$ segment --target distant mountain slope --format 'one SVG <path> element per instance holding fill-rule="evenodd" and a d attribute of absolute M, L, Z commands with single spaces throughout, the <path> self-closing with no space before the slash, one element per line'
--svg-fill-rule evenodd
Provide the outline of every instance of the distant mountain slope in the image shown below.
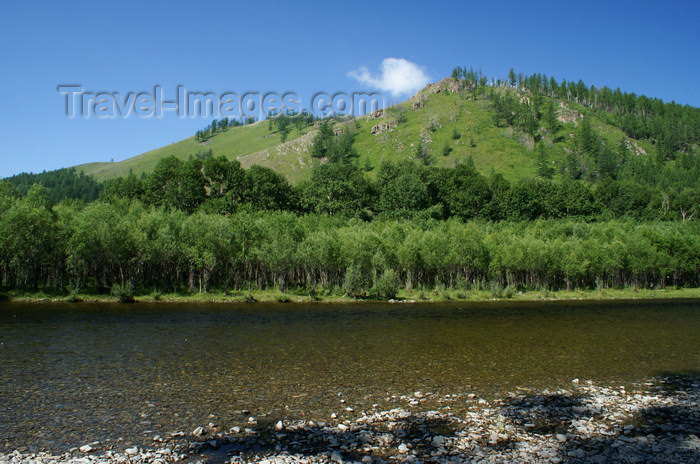
<path fill-rule="evenodd" d="M 483 86 L 478 93 L 460 80 L 449 78 L 429 85 L 407 101 L 374 113 L 339 123 L 336 130 L 356 130 L 355 147 L 359 155 L 358 164 L 367 168 L 370 177 L 382 161 L 416 159 L 419 146 L 423 147 L 433 166 L 454 166 L 470 157 L 481 172 L 487 174 L 494 170 L 510 180 L 533 176 L 537 172 L 538 156 L 534 151 L 535 139 L 520 129 L 504 124 L 496 125 L 493 103 L 486 97 Z M 211 149 L 214 155 L 223 155 L 230 159 L 238 159 L 244 167 L 256 164 L 274 168 L 295 184 L 306 176 L 314 162 L 309 153 L 316 128 L 309 126 L 299 132 L 292 128 L 285 143 L 281 143 L 279 134 L 265 121 L 245 126 L 230 128 L 204 143 L 197 143 L 194 136 L 116 163 L 90 163 L 75 167 L 100 180 L 127 175 L 131 169 L 137 175 L 150 172 L 159 160 L 170 155 L 183 159 L 202 151 Z M 624 140 L 631 153 L 642 156 L 654 152 L 651 141 L 629 139 L 621 129 L 607 122 L 601 114 L 578 103 L 543 97 L 546 104 L 551 101 L 559 121 L 556 133 L 552 134 L 540 122 L 536 134 L 548 148 L 545 154 L 557 173 L 566 153 L 572 151 L 572 138 L 584 117 L 611 148 Z M 524 90 L 504 85 L 495 90 L 519 103 L 529 102 L 530 94 Z"/>

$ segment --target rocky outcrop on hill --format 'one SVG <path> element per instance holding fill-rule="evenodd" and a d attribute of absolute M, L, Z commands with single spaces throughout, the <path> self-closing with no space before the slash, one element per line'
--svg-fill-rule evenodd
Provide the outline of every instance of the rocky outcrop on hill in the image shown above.
<path fill-rule="evenodd" d="M 564 102 L 560 102 L 559 108 L 557 111 L 557 119 L 562 123 L 569 123 L 573 122 L 576 127 L 577 127 L 580 120 L 583 120 L 584 115 L 577 111 L 569 108 Z"/>
<path fill-rule="evenodd" d="M 398 121 L 394 120 L 388 120 L 390 121 L 381 122 L 377 124 L 372 127 L 370 132 L 374 135 L 378 135 L 385 132 L 389 132 L 398 126 Z"/>

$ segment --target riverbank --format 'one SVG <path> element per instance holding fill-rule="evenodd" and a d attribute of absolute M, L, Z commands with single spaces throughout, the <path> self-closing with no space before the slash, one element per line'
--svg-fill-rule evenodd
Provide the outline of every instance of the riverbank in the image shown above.
<path fill-rule="evenodd" d="M 657 378 L 628 389 L 618 385 L 598 385 L 573 379 L 570 389 L 508 392 L 501 398 L 486 401 L 476 393 L 439 395 L 423 391 L 392 398 L 393 408 L 386 410 L 355 411 L 352 404 L 341 402 L 341 409 L 326 418 L 291 421 L 280 418 L 260 420 L 250 416 L 246 422 L 224 430 L 213 421 L 189 432 L 173 431 L 154 436 L 145 445 L 125 447 L 120 441 L 109 443 L 90 442 L 60 455 L 44 453 L 24 454 L 18 451 L 0 457 L 2 464 L 37 464 L 142 463 L 165 464 L 180 462 L 255 463 L 315 463 L 342 462 L 373 463 L 406 462 L 418 463 L 517 462 L 559 463 L 650 462 L 661 463 L 700 462 L 700 378 Z"/>
<path fill-rule="evenodd" d="M 347 303 L 388 301 L 394 303 L 494 301 L 555 301 L 578 300 L 624 300 L 647 299 L 700 299 L 700 288 L 677 288 L 645 289 L 631 288 L 590 290 L 520 291 L 506 289 L 492 291 L 476 290 L 427 290 L 399 291 L 394 299 L 386 300 L 352 298 L 345 294 L 322 292 L 313 296 L 306 293 L 292 291 L 282 292 L 277 290 L 224 292 L 216 291 L 189 294 L 179 293 L 145 293 L 133 295 L 136 302 L 184 303 L 252 303 L 256 302 L 279 303 Z M 118 298 L 108 294 L 73 294 L 69 296 L 61 296 L 38 292 L 10 291 L 1 295 L 0 301 L 29 302 L 88 302 L 105 303 L 118 302 Z"/>

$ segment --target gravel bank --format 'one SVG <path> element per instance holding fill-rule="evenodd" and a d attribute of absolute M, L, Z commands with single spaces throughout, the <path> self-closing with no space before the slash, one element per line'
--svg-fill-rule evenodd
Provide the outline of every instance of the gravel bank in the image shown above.
<path fill-rule="evenodd" d="M 258 421 L 252 416 L 246 424 L 225 430 L 211 422 L 188 433 L 177 431 L 154 437 L 150 446 L 125 448 L 117 443 L 89 443 L 62 455 L 12 453 L 0 456 L 0 464 L 120 464 L 217 463 L 319 463 L 324 462 L 391 463 L 396 462 L 419 463 L 501 463 L 505 462 L 530 463 L 700 463 L 700 381 L 696 378 L 666 378 L 647 382 L 630 391 L 621 386 L 602 386 L 575 380 L 570 389 L 538 392 L 521 390 L 490 402 L 473 394 L 438 397 L 429 392 L 418 392 L 397 398 L 402 407 L 386 410 L 354 411 L 351 405 L 343 404 L 337 415 L 318 421 Z M 459 402 L 466 413 L 451 412 Z M 440 405 L 432 410 L 421 410 L 425 404 Z"/>

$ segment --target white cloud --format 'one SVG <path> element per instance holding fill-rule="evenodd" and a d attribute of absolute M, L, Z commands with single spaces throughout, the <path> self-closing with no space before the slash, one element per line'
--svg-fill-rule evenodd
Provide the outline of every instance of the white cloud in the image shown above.
<path fill-rule="evenodd" d="M 355 79 L 361 83 L 381 90 L 390 92 L 394 97 L 403 94 L 412 94 L 423 87 L 430 82 L 430 78 L 425 72 L 423 68 L 416 64 L 402 58 L 386 58 L 381 62 L 381 76 L 372 76 L 368 69 L 363 66 L 358 69 L 349 72 L 348 76 Z"/>

